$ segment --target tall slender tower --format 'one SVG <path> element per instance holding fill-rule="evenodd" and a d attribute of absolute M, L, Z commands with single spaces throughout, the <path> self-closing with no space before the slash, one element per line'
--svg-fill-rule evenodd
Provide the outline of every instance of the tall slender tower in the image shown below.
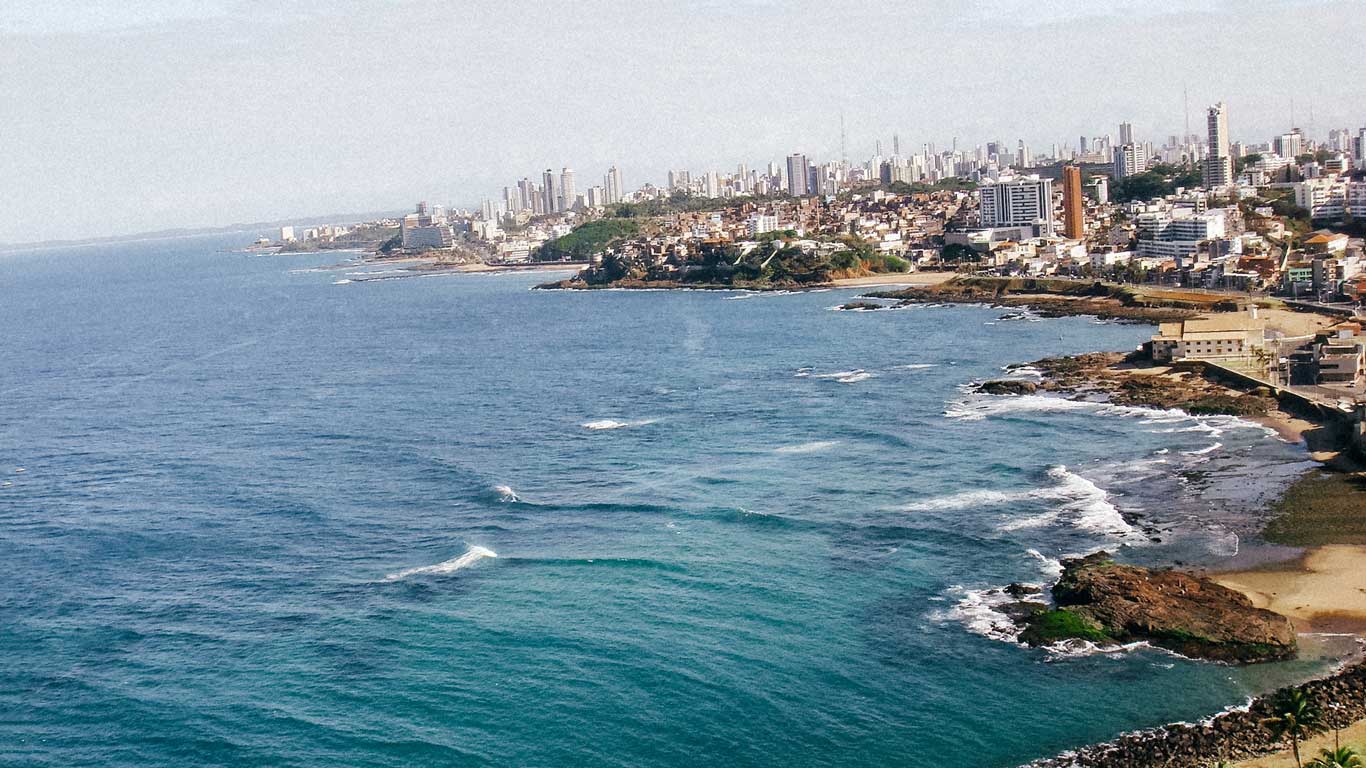
<path fill-rule="evenodd" d="M 1233 180 L 1233 169 L 1228 136 L 1227 113 L 1223 103 L 1219 102 L 1208 109 L 1207 121 L 1209 146 L 1204 169 L 1204 186 L 1209 189 L 1229 186 Z"/>
<path fill-rule="evenodd" d="M 1084 203 L 1082 193 L 1082 178 L 1080 168 L 1073 165 L 1069 165 L 1064 168 L 1063 189 L 1064 215 L 1064 236 L 1069 239 L 1078 240 L 1083 240 L 1085 235 L 1084 214 Z"/>
<path fill-rule="evenodd" d="M 542 212 L 546 214 L 553 213 L 557 210 L 556 205 L 557 198 L 554 172 L 550 169 L 546 169 L 543 173 L 542 200 Z"/>
<path fill-rule="evenodd" d="M 571 210 L 575 207 L 577 194 L 574 173 L 572 169 L 566 167 L 562 169 L 558 186 L 559 198 L 559 204 L 557 210 L 562 211 L 567 211 Z"/>

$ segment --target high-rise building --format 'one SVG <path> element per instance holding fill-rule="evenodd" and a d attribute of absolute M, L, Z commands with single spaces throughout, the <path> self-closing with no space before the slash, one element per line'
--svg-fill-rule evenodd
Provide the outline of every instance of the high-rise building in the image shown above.
<path fill-rule="evenodd" d="M 1052 180 L 1035 176 L 1007 178 L 984 184 L 979 188 L 981 221 L 983 226 L 990 228 L 1013 227 L 1034 227 L 1037 235 L 1052 237 L 1055 233 L 1055 225 L 1052 214 Z"/>
<path fill-rule="evenodd" d="M 525 177 L 518 182 L 518 205 L 517 210 L 522 211 L 534 211 L 538 197 L 536 193 L 534 182 Z"/>
<path fill-rule="evenodd" d="M 1032 167 L 1033 163 L 1032 156 L 1028 146 L 1021 138 L 1018 142 L 1015 164 L 1017 168 L 1027 168 Z"/>
<path fill-rule="evenodd" d="M 1127 122 L 1122 122 L 1119 127 L 1119 142 L 1121 145 L 1134 143 L 1133 130 L 1132 125 Z"/>
<path fill-rule="evenodd" d="M 1064 237 L 1075 240 L 1082 240 L 1085 236 L 1084 213 L 1084 201 L 1082 191 L 1082 181 L 1081 170 L 1077 166 L 1069 165 L 1064 168 L 1063 185 L 1064 217 Z"/>
<path fill-rule="evenodd" d="M 718 172 L 710 171 L 703 176 L 703 195 L 708 198 L 715 198 L 720 197 L 720 185 Z"/>
<path fill-rule="evenodd" d="M 1121 145 L 1115 149 L 1114 174 L 1116 178 L 1123 178 L 1141 173 L 1147 170 L 1149 162 L 1145 146 L 1130 143 Z"/>
<path fill-rule="evenodd" d="M 1303 138 L 1299 129 L 1294 129 L 1289 133 L 1278 136 L 1273 140 L 1273 152 L 1281 157 L 1293 160 L 1303 153 Z"/>
<path fill-rule="evenodd" d="M 623 189 L 620 171 L 614 164 L 609 169 L 606 175 L 604 187 L 605 191 L 605 200 L 606 204 L 614 204 L 622 202 L 623 198 Z"/>
<path fill-rule="evenodd" d="M 1353 141 L 1352 153 L 1355 163 L 1357 169 L 1366 169 L 1366 128 L 1361 128 Z"/>
<path fill-rule="evenodd" d="M 577 198 L 574 171 L 566 166 L 560 173 L 558 188 L 558 211 L 566 211 L 574 209 Z"/>
<path fill-rule="evenodd" d="M 1226 109 L 1224 103 L 1220 102 L 1208 108 L 1207 118 L 1208 138 L 1208 151 L 1204 168 L 1204 186 L 1208 189 L 1227 187 L 1233 183 L 1233 165 L 1230 149 Z"/>
<path fill-rule="evenodd" d="M 788 156 L 787 161 L 787 190 L 789 195 L 799 197 L 809 195 L 809 187 L 810 165 L 806 154 L 795 153 Z"/>
<path fill-rule="evenodd" d="M 556 212 L 557 208 L 557 202 L 556 185 L 554 175 L 552 169 L 546 169 L 543 173 L 542 200 L 542 213 L 548 214 Z"/>

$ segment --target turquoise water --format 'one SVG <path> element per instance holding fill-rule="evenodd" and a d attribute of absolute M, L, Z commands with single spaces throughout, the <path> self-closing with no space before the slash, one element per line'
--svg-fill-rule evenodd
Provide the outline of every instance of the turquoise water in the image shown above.
<path fill-rule="evenodd" d="M 246 235 L 0 255 L 0 484 L 0 765 L 457 765 L 756 766 L 1011 765 L 1141 726 L 1202 716 L 1318 667 L 1314 660 L 1242 669 L 1189 662 L 1160 652 L 1052 653 L 1021 648 L 1004 638 L 987 590 L 1014 581 L 1046 582 L 1059 556 L 1107 547 L 1136 562 L 1216 562 L 1243 548 L 1260 523 L 1259 499 L 1302 465 L 1304 453 L 1238 421 L 966 395 L 963 384 L 1049 354 L 1135 347 L 1151 329 L 1079 319 L 1002 321 L 991 308 L 943 307 L 872 313 L 828 311 L 856 293 L 530 292 L 536 275 L 450 276 L 336 284 L 360 276 L 316 269 L 337 256 L 264 257 L 222 252 L 255 237 Z"/>

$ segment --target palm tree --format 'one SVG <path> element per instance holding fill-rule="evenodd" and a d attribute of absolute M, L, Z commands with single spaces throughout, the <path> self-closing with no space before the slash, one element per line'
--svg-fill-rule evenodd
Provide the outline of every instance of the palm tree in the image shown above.
<path fill-rule="evenodd" d="M 1297 768 L 1303 768 L 1299 747 L 1300 741 L 1323 730 L 1322 717 L 1319 708 L 1303 690 L 1294 689 L 1284 693 L 1278 697 L 1274 705 L 1275 716 L 1263 720 L 1263 725 L 1268 728 L 1277 739 L 1290 739 Z"/>
<path fill-rule="evenodd" d="M 1355 750 L 1349 747 L 1339 747 L 1335 749 L 1322 749 L 1320 756 L 1309 763 L 1311 768 L 1365 768 L 1361 755 Z"/>

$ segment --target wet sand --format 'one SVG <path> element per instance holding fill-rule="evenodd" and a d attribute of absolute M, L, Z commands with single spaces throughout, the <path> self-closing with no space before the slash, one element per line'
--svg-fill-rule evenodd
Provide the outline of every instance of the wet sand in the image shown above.
<path fill-rule="evenodd" d="M 1256 605 L 1289 617 L 1301 632 L 1366 634 L 1366 546 L 1339 544 L 1313 548 L 1298 560 L 1247 571 L 1217 574 L 1213 578 L 1219 583 L 1247 594 Z"/>

